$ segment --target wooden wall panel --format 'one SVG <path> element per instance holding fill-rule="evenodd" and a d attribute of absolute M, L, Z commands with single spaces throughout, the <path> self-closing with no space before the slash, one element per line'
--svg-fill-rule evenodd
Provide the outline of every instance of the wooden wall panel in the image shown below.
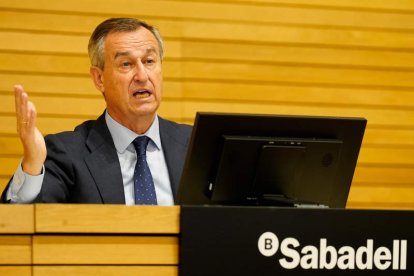
<path fill-rule="evenodd" d="M 73 130 L 76 125 L 78 125 L 88 119 L 92 119 L 96 118 L 99 114 L 90 118 L 86 117 L 74 116 L 64 117 L 51 114 L 41 114 L 37 119 L 37 124 L 42 133 L 46 134 L 64 131 Z M 8 114 L 1 117 L 0 132 L 7 136 L 13 135 L 17 137 L 16 130 L 16 120 L 13 114 Z"/>
<path fill-rule="evenodd" d="M 401 0 L 390 2 L 379 0 L 374 1 L 370 0 L 360 1 L 353 0 L 347 1 L 332 1 L 328 0 L 316 1 L 303 0 L 299 1 L 293 0 L 286 1 L 272 0 L 268 1 L 256 0 L 251 1 L 241 0 L 230 0 L 225 1 L 217 0 L 194 0 L 174 1 L 166 0 L 162 1 L 142 0 L 138 1 L 122 0 L 118 1 L 115 7 L 113 2 L 102 2 L 98 0 L 92 0 L 86 1 L 76 0 L 63 4 L 50 2 L 50 0 L 39 0 L 35 3 L 29 0 L 16 2 L 12 0 L 3 0 L 1 6 L 11 9 L 26 9 L 30 11 L 43 12 L 46 5 L 48 10 L 56 13 L 70 11 L 75 15 L 80 13 L 91 14 L 112 14 L 116 12 L 122 14 L 128 14 L 134 11 L 142 17 L 157 17 L 166 18 L 173 17 L 177 19 L 194 19 L 210 21 L 222 20 L 227 21 L 245 21 L 255 23 L 301 24 L 318 25 L 328 25 L 361 27 L 404 29 L 413 28 L 412 16 L 407 12 L 414 10 L 411 0 Z"/>
<path fill-rule="evenodd" d="M 10 175 L 12 174 L 8 174 L 4 176 L 0 176 L 0 189 L 3 190 L 4 190 L 4 189 L 6 186 L 10 178 Z M 16 164 L 11 164 L 14 165 L 16 167 L 18 163 Z"/>
<path fill-rule="evenodd" d="M 103 112 L 104 101 L 89 79 L 89 63 L 86 50 L 89 34 L 98 23 L 111 16 L 133 16 L 146 20 L 159 27 L 166 41 L 166 55 L 164 63 L 164 97 L 160 112 L 163 117 L 186 123 L 192 123 L 196 111 L 350 116 L 367 117 L 368 125 L 355 174 L 348 205 L 354 208 L 381 208 L 414 209 L 414 201 L 414 114 L 414 2 L 410 0 L 383 1 L 379 0 L 231 0 L 224 1 L 186 0 L 108 0 L 75 0 L 68 2 L 45 0 L 1 0 L 0 8 L 0 187 L 4 186 L 18 164 L 22 151 L 15 131 L 14 106 L 12 88 L 15 83 L 24 84 L 39 111 L 38 126 L 44 134 L 71 129 L 82 121 L 95 118 Z"/>

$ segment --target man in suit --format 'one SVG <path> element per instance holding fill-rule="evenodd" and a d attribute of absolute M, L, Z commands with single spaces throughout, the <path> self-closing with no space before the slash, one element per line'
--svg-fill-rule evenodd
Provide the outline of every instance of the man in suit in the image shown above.
<path fill-rule="evenodd" d="M 90 74 L 97 89 L 102 93 L 106 103 L 106 110 L 97 120 L 84 122 L 72 131 L 49 135 L 44 138 L 36 126 L 36 108 L 28 99 L 28 95 L 20 85 L 15 86 L 17 128 L 24 152 L 22 161 L 2 196 L 2 201 L 20 203 L 45 202 L 133 204 L 144 204 L 136 197 L 142 192 L 137 185 L 139 181 L 136 171 L 141 159 L 136 152 L 135 140 L 145 137 L 146 141 L 142 164 L 149 168 L 149 189 L 155 190 L 155 197 L 150 204 L 173 205 L 179 183 L 191 130 L 190 126 L 182 125 L 160 118 L 157 114 L 162 95 L 162 73 L 163 41 L 157 29 L 142 21 L 129 18 L 113 18 L 102 22 L 91 35 L 88 47 L 91 63 Z"/>

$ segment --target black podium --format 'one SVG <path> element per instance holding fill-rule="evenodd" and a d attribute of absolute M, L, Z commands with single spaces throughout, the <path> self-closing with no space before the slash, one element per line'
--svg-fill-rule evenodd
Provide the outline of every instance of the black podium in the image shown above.
<path fill-rule="evenodd" d="M 192 206 L 183 206 L 181 212 L 180 271 L 180 275 L 190 276 L 217 275 L 385 275 L 414 275 L 414 256 L 413 252 L 414 232 L 414 211 L 347 210 L 343 209 L 310 209 L 267 207 Z"/>

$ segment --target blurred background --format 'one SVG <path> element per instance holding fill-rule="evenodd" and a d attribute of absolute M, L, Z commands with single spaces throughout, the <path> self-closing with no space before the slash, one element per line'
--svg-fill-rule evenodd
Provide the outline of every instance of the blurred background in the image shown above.
<path fill-rule="evenodd" d="M 76 0 L 66 1 L 44 0 L 0 0 L 0 190 L 5 186 L 18 165 L 22 151 L 16 132 L 13 85 L 18 83 L 24 86 L 38 110 L 38 125 L 43 134 L 71 130 L 82 121 L 96 118 L 104 111 L 104 100 L 90 80 L 87 44 L 89 36 L 98 23 L 110 17 L 135 17 L 145 20 L 159 28 L 166 42 L 166 56 L 164 62 L 164 97 L 159 114 L 163 117 L 180 122 L 192 124 L 197 111 L 280 114 L 345 116 L 364 117 L 369 120 L 353 181 L 347 208 L 414 209 L 414 0 L 228 0 L 224 1 L 172 0 L 157 1 L 123 0 Z"/>

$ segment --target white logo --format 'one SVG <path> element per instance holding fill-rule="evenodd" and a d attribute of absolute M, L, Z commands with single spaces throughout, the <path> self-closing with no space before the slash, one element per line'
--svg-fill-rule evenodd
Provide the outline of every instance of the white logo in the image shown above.
<path fill-rule="evenodd" d="M 258 243 L 258 247 L 261 254 L 267 257 L 273 256 L 277 251 L 279 246 L 279 242 L 277 237 L 274 233 L 270 232 L 264 232 L 260 237 Z"/>
<path fill-rule="evenodd" d="M 337 267 L 342 270 L 351 270 L 355 269 L 364 270 L 370 270 L 374 269 L 385 270 L 391 268 L 394 270 L 406 270 L 407 262 L 407 240 L 393 240 L 393 244 L 392 249 L 382 246 L 374 247 L 374 240 L 367 239 L 366 244 L 361 246 L 356 249 L 350 246 L 343 246 L 338 249 L 328 243 L 327 239 L 321 238 L 319 242 L 319 246 L 309 245 L 301 246 L 300 242 L 295 238 L 291 237 L 284 238 L 280 243 L 278 238 L 273 232 L 265 232 L 258 238 L 258 247 L 259 251 L 263 256 L 268 257 L 275 256 L 280 246 L 280 251 L 283 256 L 278 260 L 280 265 L 286 269 L 293 269 L 299 266 L 304 269 L 325 269 L 329 270 Z"/>

